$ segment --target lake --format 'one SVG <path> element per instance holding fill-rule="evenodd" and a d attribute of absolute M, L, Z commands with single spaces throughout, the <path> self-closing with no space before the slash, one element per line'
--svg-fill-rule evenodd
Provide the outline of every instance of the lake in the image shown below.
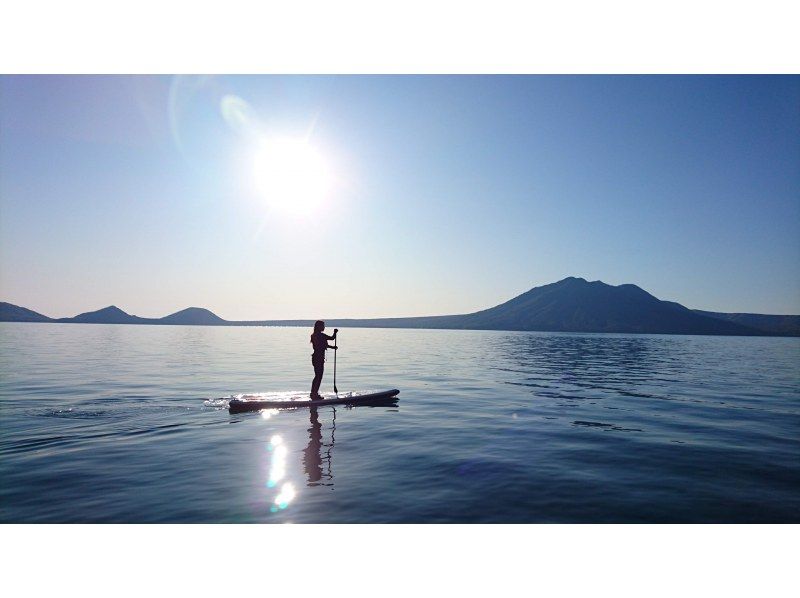
<path fill-rule="evenodd" d="M 239 393 L 309 389 L 312 376 L 308 328 L 156 326 L 1 323 L 0 336 L 0 522 L 121 522 L 420 523 L 800 522 L 800 338 L 776 338 L 381 329 L 341 329 L 336 381 L 340 391 L 399 388 L 397 406 L 302 409 L 229 415 L 223 397 Z M 322 391 L 333 390 L 333 351 L 329 351 Z"/>

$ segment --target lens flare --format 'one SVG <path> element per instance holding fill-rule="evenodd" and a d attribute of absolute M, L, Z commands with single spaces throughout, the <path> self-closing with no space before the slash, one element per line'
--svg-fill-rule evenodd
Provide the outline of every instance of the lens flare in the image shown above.
<path fill-rule="evenodd" d="M 233 131 L 244 137 L 253 137 L 257 135 L 261 128 L 261 124 L 254 110 L 248 102 L 239 96 L 229 94 L 224 96 L 220 102 L 220 111 L 223 118 Z"/>

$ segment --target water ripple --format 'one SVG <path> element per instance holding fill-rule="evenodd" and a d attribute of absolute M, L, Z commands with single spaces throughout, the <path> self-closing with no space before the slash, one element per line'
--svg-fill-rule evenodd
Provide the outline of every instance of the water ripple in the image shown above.
<path fill-rule="evenodd" d="M 225 397 L 255 389 L 278 391 L 307 388 L 310 383 L 308 331 L 300 328 L 235 328 L 0 324 L 0 522 L 800 522 L 800 339 L 359 329 L 342 330 L 336 382 L 341 390 L 400 387 L 400 400 L 395 407 L 300 409 L 228 415 Z M 328 363 L 323 390 L 330 390 L 332 371 Z"/>

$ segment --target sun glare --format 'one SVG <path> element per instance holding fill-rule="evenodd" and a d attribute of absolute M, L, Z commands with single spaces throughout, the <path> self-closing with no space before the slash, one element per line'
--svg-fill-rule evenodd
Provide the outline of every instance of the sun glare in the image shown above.
<path fill-rule="evenodd" d="M 331 172 L 322 154 L 305 140 L 289 138 L 276 138 L 263 141 L 259 146 L 255 155 L 253 164 L 256 187 L 271 207 L 298 215 L 308 215 L 317 211 L 327 200 L 331 186 Z"/>

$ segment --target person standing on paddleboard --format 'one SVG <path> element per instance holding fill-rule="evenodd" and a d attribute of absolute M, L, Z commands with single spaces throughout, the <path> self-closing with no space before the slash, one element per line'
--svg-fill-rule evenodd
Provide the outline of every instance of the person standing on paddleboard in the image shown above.
<path fill-rule="evenodd" d="M 312 362 L 315 374 L 312 383 L 310 397 L 312 400 L 324 398 L 319 393 L 319 389 L 323 378 L 325 357 L 325 351 L 329 348 L 336 350 L 337 346 L 329 345 L 327 342 L 335 339 L 339 329 L 334 329 L 334 334 L 331 336 L 324 334 L 325 325 L 324 321 L 319 320 L 315 322 L 314 331 L 310 338 L 313 347 Z"/>

